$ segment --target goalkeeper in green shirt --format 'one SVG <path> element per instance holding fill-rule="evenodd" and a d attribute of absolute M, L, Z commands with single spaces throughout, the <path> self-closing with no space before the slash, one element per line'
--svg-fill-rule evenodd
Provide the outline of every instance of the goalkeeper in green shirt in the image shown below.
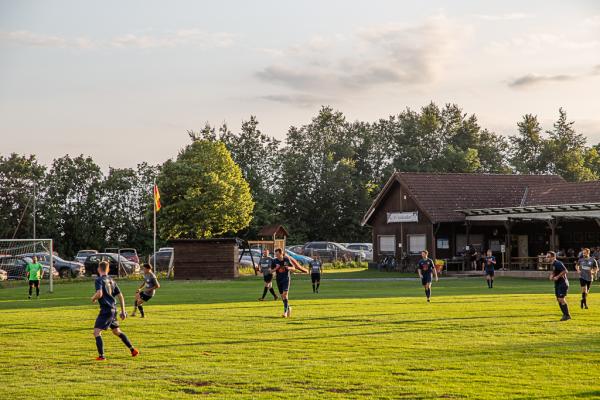
<path fill-rule="evenodd" d="M 32 288 L 35 287 L 36 289 L 36 298 L 39 298 L 40 285 L 40 281 L 43 274 L 43 270 L 42 265 L 38 262 L 37 257 L 34 256 L 31 263 L 28 263 L 26 267 L 26 276 L 28 280 L 29 284 L 29 299 L 31 299 L 32 293 Z"/>

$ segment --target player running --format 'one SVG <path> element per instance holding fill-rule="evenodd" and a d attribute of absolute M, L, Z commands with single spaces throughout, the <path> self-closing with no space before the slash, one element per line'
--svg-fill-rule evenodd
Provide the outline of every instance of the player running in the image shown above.
<path fill-rule="evenodd" d="M 131 315 L 132 317 L 136 317 L 136 309 L 140 311 L 141 318 L 145 318 L 145 313 L 142 304 L 149 301 L 154 295 L 156 290 L 160 288 L 160 284 L 152 270 L 152 266 L 147 263 L 143 264 L 144 272 L 144 279 L 142 284 L 136 291 L 134 306 L 134 309 Z"/>
<path fill-rule="evenodd" d="M 271 270 L 276 273 L 276 280 L 279 292 L 283 301 L 284 309 L 283 317 L 286 318 L 291 317 L 291 313 L 292 311 L 288 301 L 288 296 L 291 278 L 290 273 L 291 272 L 296 270 L 291 261 L 287 256 L 284 256 L 282 249 L 279 248 L 275 250 L 275 257 L 272 261 L 271 266 Z"/>
<path fill-rule="evenodd" d="M 554 281 L 555 293 L 560 308 L 563 314 L 561 321 L 571 320 L 571 318 L 565 298 L 568 292 L 569 284 L 567 275 L 568 271 L 564 264 L 556 258 L 556 253 L 550 250 L 547 254 L 547 260 L 552 264 L 553 270 L 549 278 L 549 279 Z"/>
<path fill-rule="evenodd" d="M 96 291 L 91 299 L 94 304 L 97 300 L 100 306 L 100 312 L 95 322 L 94 329 L 94 333 L 98 354 L 97 361 L 105 360 L 103 340 L 101 335 L 103 330 L 110 328 L 114 335 L 118 336 L 129 349 L 133 357 L 138 355 L 139 351 L 133 347 L 127 336 L 120 329 L 117 317 L 116 298 L 118 298 L 121 310 L 120 317 L 123 321 L 127 316 L 125 309 L 125 300 L 116 283 L 108 276 L 109 266 L 108 262 L 100 262 L 98 269 L 98 276 L 95 281 L 95 287 Z"/>
<path fill-rule="evenodd" d="M 272 286 L 273 277 L 273 273 L 271 267 L 273 259 L 270 255 L 269 249 L 263 249 L 263 254 L 259 262 L 259 268 L 263 275 L 264 285 L 262 297 L 257 300 L 264 301 L 267 292 L 270 292 L 273 296 L 274 300 L 278 300 L 279 297 L 276 294 Z"/>
<path fill-rule="evenodd" d="M 421 253 L 421 260 L 418 261 L 417 267 L 417 271 L 421 280 L 422 285 L 425 289 L 425 293 L 427 298 L 427 302 L 430 302 L 432 278 L 432 274 L 435 275 L 436 282 L 438 281 L 438 277 L 436 268 L 433 261 L 428 256 L 428 251 L 424 249 Z"/>
<path fill-rule="evenodd" d="M 29 292 L 28 299 L 32 299 L 32 290 L 34 286 L 36 290 L 36 299 L 39 299 L 40 285 L 40 281 L 43 276 L 43 269 L 42 265 L 38 261 L 36 256 L 32 257 L 32 262 L 27 264 L 26 269 L 26 276 L 28 280 L 29 288 Z"/>
<path fill-rule="evenodd" d="M 319 256 L 317 254 L 309 264 L 311 275 L 313 293 L 319 293 L 320 282 L 321 278 L 322 270 L 322 263 Z"/>
<path fill-rule="evenodd" d="M 494 274 L 495 274 L 494 270 L 496 263 L 496 258 L 492 255 L 492 251 L 488 249 L 486 255 L 482 261 L 482 269 L 485 273 L 486 280 L 489 288 L 493 288 Z"/>
<path fill-rule="evenodd" d="M 582 252 L 582 256 L 577 262 L 575 266 L 578 273 L 579 273 L 582 296 L 580 303 L 582 308 L 588 309 L 587 301 L 587 297 L 589 293 L 590 287 L 592 283 L 594 274 L 598 271 L 598 264 L 595 258 L 590 257 L 590 248 L 584 248 Z"/>

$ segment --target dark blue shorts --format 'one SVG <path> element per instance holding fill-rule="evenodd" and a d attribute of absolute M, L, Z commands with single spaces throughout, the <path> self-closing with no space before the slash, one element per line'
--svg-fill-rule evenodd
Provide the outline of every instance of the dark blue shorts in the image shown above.
<path fill-rule="evenodd" d="M 269 283 L 272 282 L 273 278 L 273 274 L 266 274 L 268 275 L 263 275 L 263 279 L 265 283 Z"/>
<path fill-rule="evenodd" d="M 143 292 L 140 292 L 139 295 L 140 299 L 144 301 L 144 302 L 148 302 L 153 296 L 154 295 L 150 295 Z"/>
<path fill-rule="evenodd" d="M 428 284 L 432 282 L 432 276 L 430 275 L 423 275 L 421 279 L 422 286 Z"/>
<path fill-rule="evenodd" d="M 586 280 L 582 278 L 580 278 L 580 286 L 583 287 L 587 287 L 588 291 L 589 290 L 592 283 L 591 281 Z"/>
<path fill-rule="evenodd" d="M 495 275 L 495 271 L 492 269 L 488 270 L 487 268 L 485 271 L 485 275 L 488 275 L 492 277 Z"/>
<path fill-rule="evenodd" d="M 319 273 L 311 273 L 311 279 L 312 283 L 314 283 L 321 280 L 321 274 Z"/>
<path fill-rule="evenodd" d="M 563 298 L 567 296 L 568 291 L 569 287 L 566 283 L 562 282 L 563 283 L 555 283 L 555 296 L 558 298 Z"/>
<path fill-rule="evenodd" d="M 108 329 L 115 329 L 119 327 L 119 323 L 117 319 L 116 310 L 105 312 L 107 311 L 101 311 L 97 318 L 95 322 L 94 328 L 97 329 L 107 330 Z"/>
<path fill-rule="evenodd" d="M 281 294 L 284 292 L 289 291 L 290 284 L 290 280 L 288 279 L 284 280 L 277 280 L 277 284 L 280 295 Z"/>

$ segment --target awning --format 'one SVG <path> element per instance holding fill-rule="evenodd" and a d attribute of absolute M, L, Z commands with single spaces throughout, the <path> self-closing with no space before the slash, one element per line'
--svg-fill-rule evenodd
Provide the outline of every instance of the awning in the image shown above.
<path fill-rule="evenodd" d="M 570 219 L 600 219 L 600 203 L 585 203 L 581 204 L 543 205 L 519 207 L 472 209 L 455 210 L 465 215 L 466 221 L 497 221 L 520 220 L 550 220 L 555 218 Z"/>

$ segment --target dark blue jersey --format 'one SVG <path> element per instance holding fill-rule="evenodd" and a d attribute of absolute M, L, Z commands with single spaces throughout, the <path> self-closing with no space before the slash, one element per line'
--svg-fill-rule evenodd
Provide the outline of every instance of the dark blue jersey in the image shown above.
<path fill-rule="evenodd" d="M 555 277 L 558 276 L 561 272 L 566 271 L 567 271 L 567 269 L 563 263 L 561 261 L 555 260 L 552 265 L 553 266 L 553 270 L 552 274 L 554 278 Z M 562 284 L 566 283 L 568 286 L 568 279 L 566 274 L 556 281 L 555 280 L 555 284 Z"/>
<path fill-rule="evenodd" d="M 321 273 L 322 264 L 321 261 L 315 260 L 314 260 L 309 263 L 311 273 Z"/>
<path fill-rule="evenodd" d="M 95 281 L 95 287 L 96 291 L 102 290 L 102 297 L 98 301 L 101 311 L 105 311 L 108 312 L 116 309 L 116 296 L 120 294 L 120 291 L 116 283 L 108 276 L 99 276 Z"/>
<path fill-rule="evenodd" d="M 290 272 L 289 272 L 288 268 L 292 266 L 292 265 L 288 257 L 284 257 L 283 259 L 274 258 L 272 261 L 271 266 L 272 269 L 275 269 L 276 275 L 277 280 L 289 280 L 290 276 Z"/>
<path fill-rule="evenodd" d="M 431 276 L 435 267 L 433 260 L 429 258 L 425 259 L 422 259 L 418 261 L 418 268 L 421 272 L 423 276 Z"/>
<path fill-rule="evenodd" d="M 484 261 L 484 266 L 485 270 L 489 271 L 493 271 L 496 263 L 496 260 L 494 256 L 488 256 L 490 257 L 485 257 L 483 263 Z"/>

